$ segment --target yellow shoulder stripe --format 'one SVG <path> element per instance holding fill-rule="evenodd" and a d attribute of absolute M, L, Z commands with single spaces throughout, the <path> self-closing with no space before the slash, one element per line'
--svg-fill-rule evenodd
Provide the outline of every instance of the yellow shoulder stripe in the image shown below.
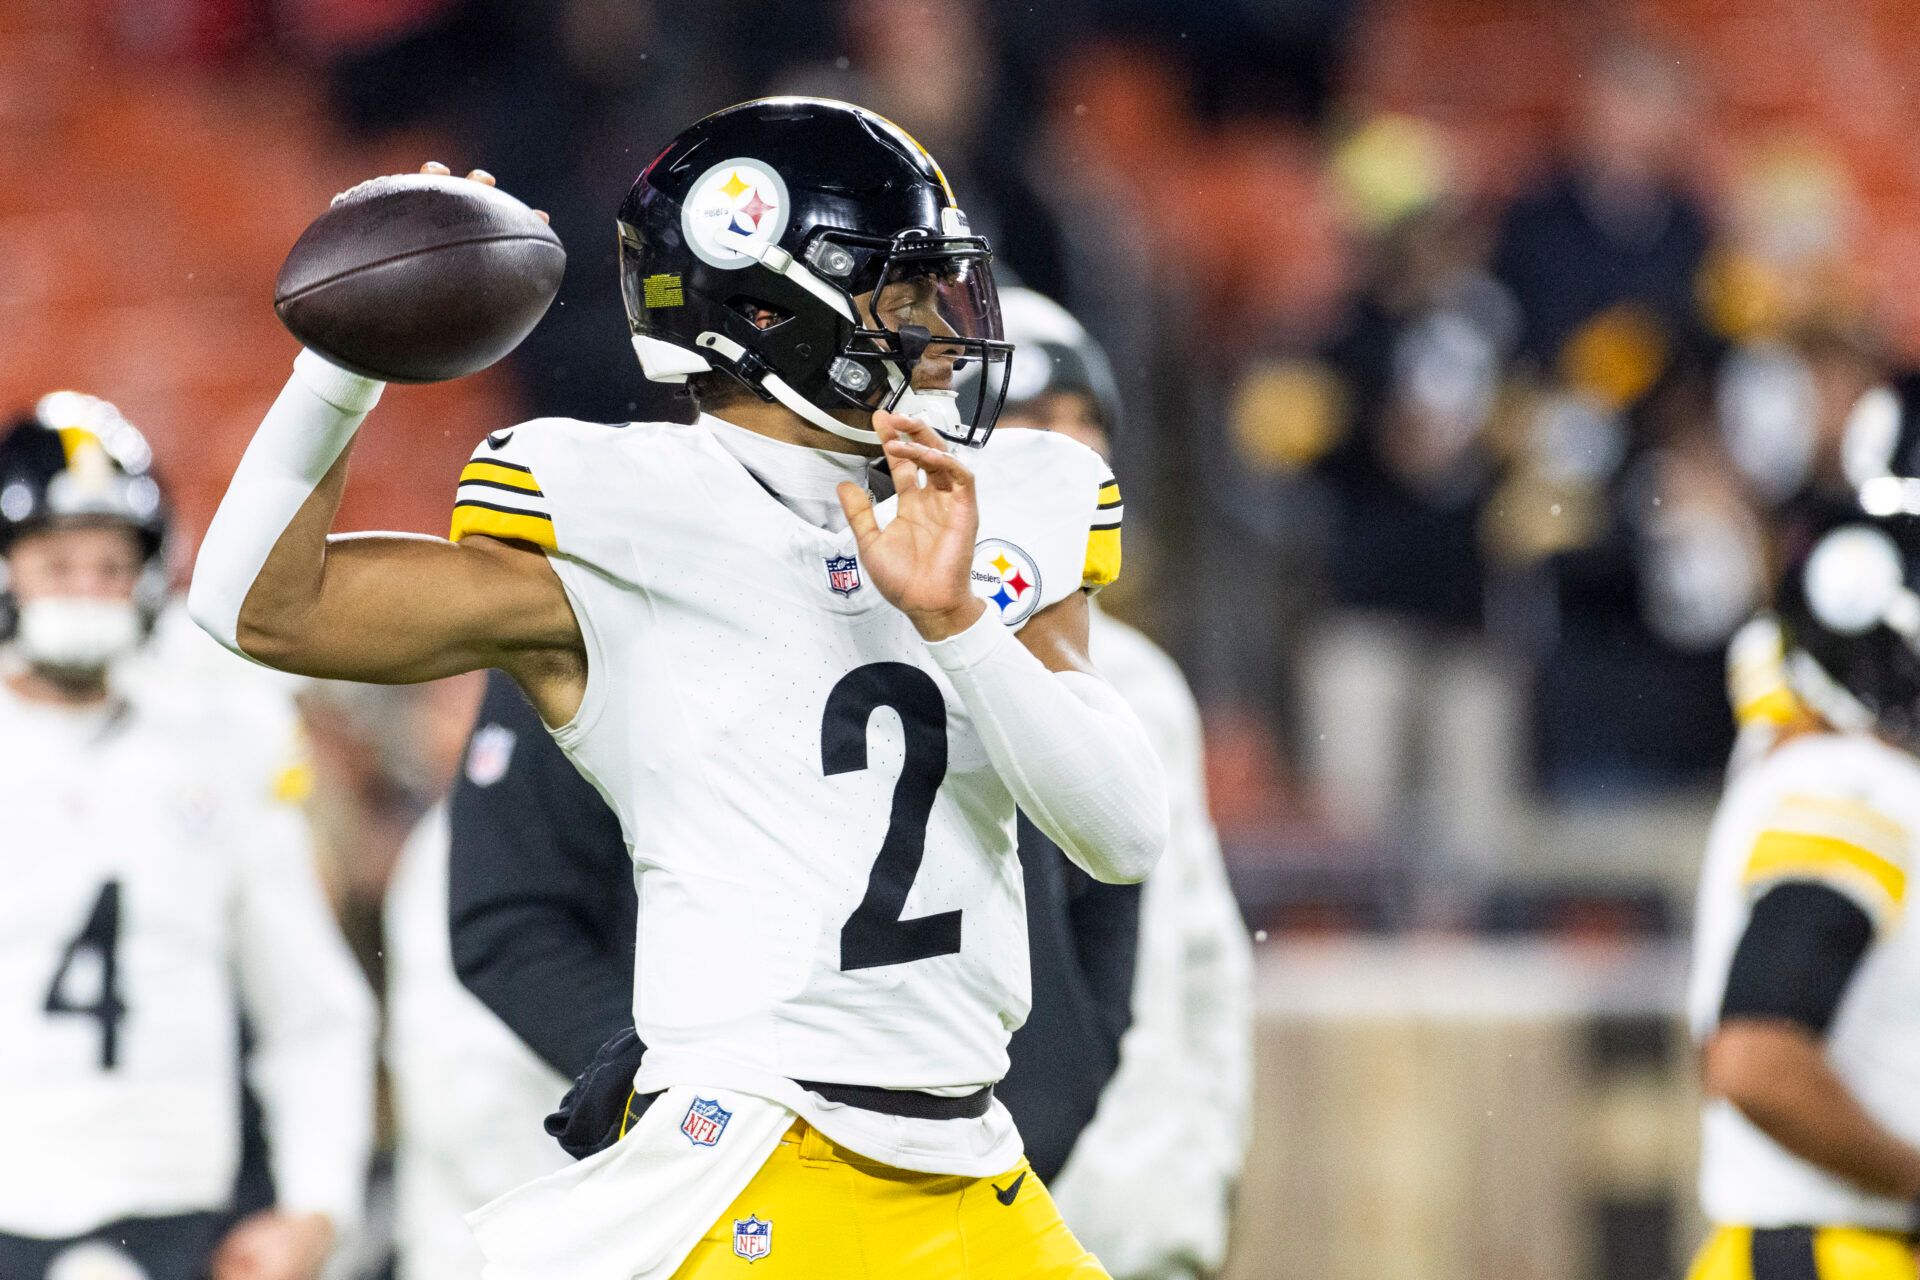
<path fill-rule="evenodd" d="M 1900 865 L 1870 850 L 1834 837 L 1779 830 L 1765 830 L 1757 839 L 1742 877 L 1748 885 L 1779 879 L 1802 878 L 1847 882 L 1870 891 L 1895 908 L 1903 904 L 1907 880 L 1906 872 Z"/>
<path fill-rule="evenodd" d="M 556 550 L 557 542 L 552 520 L 547 516 L 508 510 L 473 501 L 460 501 L 453 509 L 449 538 L 455 543 L 472 534 L 530 543 L 547 550 Z"/>
<path fill-rule="evenodd" d="M 499 463 L 482 460 L 476 460 L 468 463 L 460 475 L 460 483 L 479 481 L 537 494 L 542 492 L 530 471 L 506 466 Z"/>
<path fill-rule="evenodd" d="M 1896 820 L 1858 800 L 1847 797 L 1814 793 L 1790 793 L 1783 797 L 1769 825 L 1776 828 L 1832 837 L 1867 849 L 1899 865 L 1905 865 L 1910 839 L 1908 829 Z"/>
<path fill-rule="evenodd" d="M 1122 544 L 1120 527 L 1094 529 L 1089 531 L 1086 562 L 1083 571 L 1083 587 L 1097 589 L 1113 582 L 1119 575 L 1122 563 Z"/>

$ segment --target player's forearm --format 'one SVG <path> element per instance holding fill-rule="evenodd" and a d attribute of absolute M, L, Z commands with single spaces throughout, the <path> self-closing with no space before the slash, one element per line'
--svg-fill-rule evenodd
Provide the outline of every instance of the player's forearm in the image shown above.
<path fill-rule="evenodd" d="M 295 362 L 295 371 L 262 422 L 237 469 L 200 549 L 189 594 L 189 610 L 196 621 L 227 648 L 272 665 L 281 665 L 305 618 L 318 602 L 325 569 L 326 541 L 344 487 L 345 457 L 358 426 L 377 401 L 384 384 L 348 373 L 305 351 Z"/>
<path fill-rule="evenodd" d="M 1077 671 L 1051 672 L 988 612 L 963 632 L 928 645 L 972 715 L 992 762 L 1020 808 L 1077 865 L 1103 883 L 1128 883 L 1143 879 L 1155 865 L 1168 839 L 1168 811 L 1162 768 L 1137 718 L 1121 698 L 1099 677 Z"/>
<path fill-rule="evenodd" d="M 1895 1137 L 1869 1115 L 1828 1062 L 1821 1042 L 1805 1029 L 1783 1022 L 1741 1020 L 1724 1025 L 1707 1047 L 1706 1074 L 1708 1087 L 1731 1101 L 1752 1123 L 1792 1153 L 1875 1194 L 1904 1199 L 1920 1196 L 1920 1151 Z"/>

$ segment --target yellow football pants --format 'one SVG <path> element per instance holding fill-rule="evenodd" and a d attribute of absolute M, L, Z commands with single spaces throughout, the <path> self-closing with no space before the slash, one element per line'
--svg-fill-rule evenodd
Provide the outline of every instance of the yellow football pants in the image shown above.
<path fill-rule="evenodd" d="M 715 1280 L 720 1277 L 756 1280 L 1108 1280 L 1107 1273 L 1070 1232 L 1053 1201 L 1024 1159 L 1003 1177 L 978 1179 L 907 1172 L 868 1160 L 837 1145 L 802 1121 L 795 1123 L 760 1170 L 675 1273 L 675 1280 Z"/>
<path fill-rule="evenodd" d="M 1902 1234 L 1845 1227 L 1758 1229 L 1723 1226 L 1714 1231 L 1696 1257 L 1687 1280 L 1916 1280 L 1920 1275 L 1913 1242 Z"/>

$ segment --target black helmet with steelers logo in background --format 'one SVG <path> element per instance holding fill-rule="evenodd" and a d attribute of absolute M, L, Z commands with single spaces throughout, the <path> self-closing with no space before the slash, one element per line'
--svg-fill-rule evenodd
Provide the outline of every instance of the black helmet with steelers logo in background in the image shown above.
<path fill-rule="evenodd" d="M 1920 752 L 1920 514 L 1861 509 L 1834 521 L 1788 564 L 1777 589 L 1775 603 L 1783 644 L 1787 682 L 1797 699 L 1838 730 L 1878 733 Z"/>
<path fill-rule="evenodd" d="M 675 138 L 641 173 L 619 211 L 622 289 L 637 354 L 649 379 L 676 383 L 714 370 L 731 376 L 764 400 L 780 404 L 815 426 L 863 444 L 878 442 L 864 417 L 882 408 L 918 417 L 958 444 L 984 444 L 1003 400 L 1011 348 L 1003 339 L 989 246 L 971 231 L 939 166 L 907 132 L 870 110 L 825 98 L 781 97 L 750 101 L 706 117 Z"/>
<path fill-rule="evenodd" d="M 151 473 L 152 453 L 144 437 L 110 402 L 74 391 L 56 391 L 40 398 L 31 414 L 20 416 L 0 436 L 0 555 L 24 532 L 56 520 L 91 518 L 126 524 L 137 534 L 148 559 L 158 557 L 167 535 L 169 515 L 160 487 Z"/>
<path fill-rule="evenodd" d="M 149 623 L 163 602 L 167 587 L 164 552 L 171 518 L 162 490 L 151 471 L 152 453 L 144 437 L 111 402 L 65 389 L 42 396 L 31 413 L 16 418 L 0 435 L 0 556 L 6 555 L 22 534 L 63 521 L 103 521 L 128 526 L 140 542 L 144 564 L 135 600 Z M 14 616 L 10 595 L 0 594 L 0 635 L 11 630 Z"/>
<path fill-rule="evenodd" d="M 1013 285 L 1001 294 L 1005 336 L 1014 348 L 1005 399 L 1009 405 L 1024 405 L 1061 392 L 1084 395 L 1093 407 L 1100 426 L 1110 440 L 1118 435 L 1122 417 L 1119 387 L 1104 349 L 1075 317 L 1057 302 L 1034 290 Z M 970 368 L 962 377 L 972 376 Z"/>

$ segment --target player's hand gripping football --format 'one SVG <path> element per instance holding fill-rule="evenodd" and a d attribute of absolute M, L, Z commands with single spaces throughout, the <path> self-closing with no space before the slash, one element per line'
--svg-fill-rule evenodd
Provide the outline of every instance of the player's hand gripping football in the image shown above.
<path fill-rule="evenodd" d="M 855 535 L 862 564 L 870 580 L 888 601 L 907 614 L 925 640 L 939 640 L 967 629 L 983 612 L 984 603 L 972 593 L 969 574 L 979 524 L 973 473 L 944 447 L 943 439 L 922 421 L 881 410 L 873 419 L 896 490 L 896 517 L 881 530 L 869 496 L 860 486 L 842 482 L 836 492 Z"/>
<path fill-rule="evenodd" d="M 468 179 L 490 187 L 497 186 L 497 179 L 489 172 L 482 169 L 472 169 L 464 176 Z M 449 176 L 451 171 L 446 165 L 432 160 L 422 165 L 419 172 L 423 174 L 443 176 Z M 550 222 L 550 216 L 544 210 L 534 209 L 534 213 L 543 222 Z"/>

